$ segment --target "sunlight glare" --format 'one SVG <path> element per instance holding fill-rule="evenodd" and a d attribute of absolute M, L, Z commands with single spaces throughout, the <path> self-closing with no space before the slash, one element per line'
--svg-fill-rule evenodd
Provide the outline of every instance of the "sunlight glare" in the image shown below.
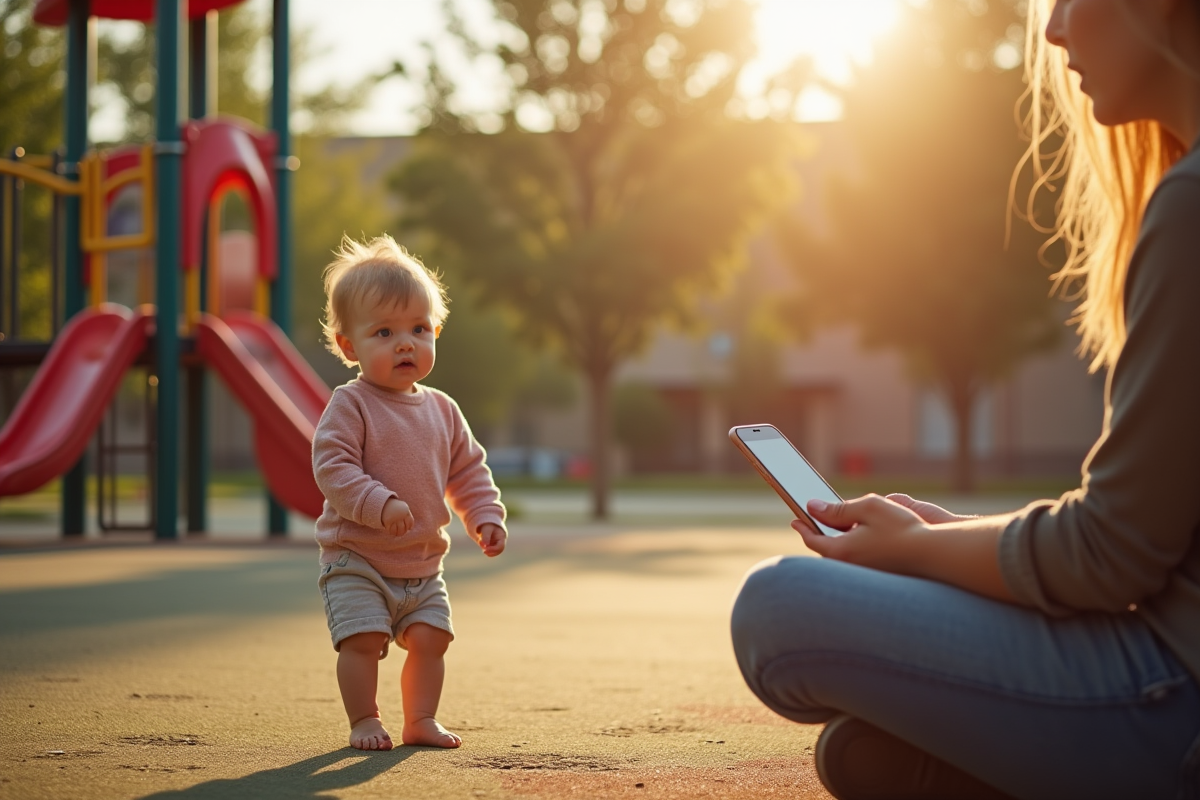
<path fill-rule="evenodd" d="M 870 64 L 873 42 L 895 25 L 899 17 L 898 0 L 759 0 L 755 26 L 759 49 L 759 59 L 767 72 L 781 70 L 799 56 L 811 56 L 818 74 L 834 83 L 845 84 L 851 79 L 853 66 Z"/>

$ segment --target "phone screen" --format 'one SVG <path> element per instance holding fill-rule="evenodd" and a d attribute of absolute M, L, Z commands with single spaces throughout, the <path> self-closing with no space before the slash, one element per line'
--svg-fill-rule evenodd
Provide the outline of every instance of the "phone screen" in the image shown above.
<path fill-rule="evenodd" d="M 760 428 L 749 428 L 738 430 L 737 435 L 765 468 L 801 508 L 806 508 L 808 500 L 817 499 L 839 504 L 842 500 L 808 463 L 787 439 L 774 428 L 764 426 Z M 829 536 L 841 536 L 841 531 L 812 520 L 821 532 Z"/>

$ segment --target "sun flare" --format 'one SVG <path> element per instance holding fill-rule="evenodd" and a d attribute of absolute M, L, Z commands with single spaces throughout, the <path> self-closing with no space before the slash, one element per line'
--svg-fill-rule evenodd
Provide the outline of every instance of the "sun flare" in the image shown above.
<path fill-rule="evenodd" d="M 869 63 L 873 43 L 895 25 L 899 17 L 898 0 L 760 0 L 756 16 L 756 30 L 760 59 L 768 69 L 781 69 L 797 57 L 804 55 L 811 57 L 818 72 L 827 79 L 840 83 L 849 80 L 854 65 Z"/>

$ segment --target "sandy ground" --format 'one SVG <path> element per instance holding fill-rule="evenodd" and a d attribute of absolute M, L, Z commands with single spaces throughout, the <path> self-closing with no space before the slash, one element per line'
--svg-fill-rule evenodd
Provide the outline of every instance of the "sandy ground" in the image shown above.
<path fill-rule="evenodd" d="M 451 649 L 440 718 L 466 740 L 459 751 L 401 747 L 388 753 L 365 754 L 349 749 L 316 576 L 315 547 L 309 543 L 204 542 L 0 548 L 0 798 L 511 798 L 827 798 L 813 771 L 812 749 L 818 729 L 790 724 L 763 709 L 743 685 L 732 656 L 727 629 L 730 602 L 744 571 L 763 557 L 801 551 L 799 540 L 785 526 L 709 527 L 630 525 L 597 527 L 515 523 L 509 552 L 488 561 L 460 537 L 446 567 L 458 636 Z M 400 652 L 394 649 L 381 668 L 383 717 L 398 731 Z"/>

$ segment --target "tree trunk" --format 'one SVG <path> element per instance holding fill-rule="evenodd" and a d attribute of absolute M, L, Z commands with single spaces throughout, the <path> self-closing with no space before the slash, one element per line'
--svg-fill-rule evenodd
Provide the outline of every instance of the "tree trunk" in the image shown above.
<path fill-rule="evenodd" d="M 605 521 L 609 516 L 609 505 L 611 466 L 611 380 L 612 370 L 606 367 L 590 369 L 587 375 L 590 398 L 590 430 L 592 519 Z"/>
<path fill-rule="evenodd" d="M 968 494 L 974 492 L 975 484 L 972 433 L 972 424 L 975 398 L 977 393 L 973 381 L 967 380 L 960 382 L 954 382 L 948 388 L 949 398 L 955 424 L 955 451 L 952 468 L 951 481 L 951 488 L 954 492 Z"/>

